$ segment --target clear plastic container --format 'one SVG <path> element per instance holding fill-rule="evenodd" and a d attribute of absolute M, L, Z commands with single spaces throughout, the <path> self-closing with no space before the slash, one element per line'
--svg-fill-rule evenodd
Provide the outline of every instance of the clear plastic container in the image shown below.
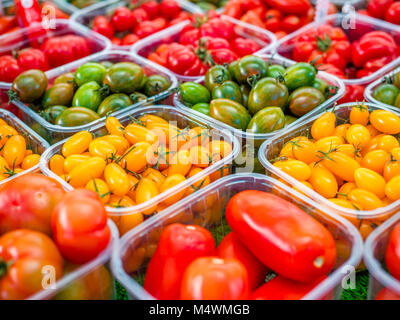
<path fill-rule="evenodd" d="M 369 84 L 366 88 L 364 92 L 364 96 L 367 101 L 377 104 L 385 106 L 385 107 L 400 111 L 400 109 L 395 107 L 396 106 L 389 105 L 379 101 L 373 97 L 373 93 L 377 87 L 384 83 L 384 81 L 383 83 L 384 78 L 389 78 L 395 75 L 400 72 L 400 68 L 398 68 L 393 71 L 389 73 Z"/>
<path fill-rule="evenodd" d="M 45 150 L 49 148 L 49 144 L 41 137 L 13 114 L 5 109 L 0 108 L 0 119 L 4 120 L 9 125 L 16 129 L 20 135 L 24 137 L 26 141 L 27 149 L 31 149 L 33 153 L 41 155 Z M 26 174 L 40 171 L 39 164 L 37 164 L 29 169 L 1 181 L 0 182 L 0 187 L 9 181 L 19 176 Z"/>
<path fill-rule="evenodd" d="M 136 206 L 125 208 L 107 208 L 108 215 L 114 217 L 114 222 L 118 223 L 119 217 L 125 215 L 133 215 L 150 208 L 166 199 L 172 195 L 181 191 L 201 180 L 212 173 L 223 168 L 231 170 L 233 161 L 240 151 L 239 143 L 235 137 L 230 134 L 214 128 L 212 124 L 189 111 L 179 110 L 171 106 L 161 105 L 155 106 L 143 107 L 131 110 L 123 115 L 116 116 L 123 126 L 130 123 L 132 117 L 137 118 L 145 114 L 153 114 L 161 117 L 170 122 L 176 122 L 176 125 L 181 128 L 199 126 L 211 128 L 211 137 L 228 142 L 232 145 L 232 150 L 231 154 L 201 171 L 201 172 L 160 194 L 148 201 Z M 53 155 L 59 153 L 66 139 L 52 146 L 41 156 L 40 167 L 44 174 L 53 178 L 60 182 L 67 190 L 73 189 L 71 185 L 67 183 L 50 170 L 48 165 L 49 161 Z M 96 136 L 107 134 L 104 123 L 88 129 L 92 134 Z"/>
<path fill-rule="evenodd" d="M 367 1 L 365 0 L 331 0 L 329 1 L 337 7 L 341 8 L 346 5 L 349 5 L 355 8 L 355 9 L 359 9 L 363 8 L 366 4 Z M 316 4 L 317 0 L 312 0 L 310 1 L 314 4 Z"/>
<path fill-rule="evenodd" d="M 303 298 L 307 300 L 326 299 L 340 299 L 342 289 L 341 284 L 343 278 L 349 268 L 357 266 L 361 259 L 363 246 L 361 237 L 353 225 L 344 219 L 335 215 L 296 191 L 274 179 L 263 175 L 246 173 L 248 174 L 236 174 L 222 178 L 194 194 L 177 203 L 123 236 L 120 240 L 119 250 L 113 252 L 112 261 L 112 270 L 115 277 L 126 289 L 131 299 L 154 299 L 135 279 L 144 279 L 147 264 L 155 249 L 163 229 L 171 223 L 196 224 L 206 228 L 213 232 L 214 228 L 223 225 L 225 207 L 232 196 L 240 191 L 249 190 L 256 190 L 269 191 L 293 203 L 310 214 L 327 228 L 335 238 L 337 251 L 337 259 L 333 270 L 326 280 L 322 282 Z M 223 236 L 229 232 L 220 227 L 223 232 L 218 238 Z"/>
<path fill-rule="evenodd" d="M 325 23 L 337 27 L 341 27 L 348 37 L 351 42 L 355 41 L 368 32 L 377 30 L 386 32 L 392 35 L 400 46 L 400 27 L 386 22 L 382 20 L 376 19 L 360 14 L 348 15 L 340 13 L 327 16 Z M 318 27 L 318 23 L 314 22 L 307 25 L 285 37 L 277 41 L 277 43 L 274 49 L 280 56 L 290 59 L 294 44 L 294 41 L 298 36 Z M 381 77 L 386 73 L 392 70 L 400 64 L 400 56 L 394 60 L 375 72 L 368 76 L 357 79 L 342 79 L 346 86 L 362 86 L 364 87 L 375 80 Z M 265 49 L 261 52 L 269 52 L 269 49 Z M 354 29 L 352 26 L 352 22 L 354 22 Z"/>
<path fill-rule="evenodd" d="M 101 15 L 106 16 L 110 15 L 115 9 L 122 6 L 126 6 L 131 1 L 111 0 L 107 0 L 86 8 L 78 11 L 70 17 L 71 19 L 77 22 L 86 26 L 89 26 L 92 22 L 94 18 Z M 203 12 L 200 8 L 193 4 L 187 1 L 183 0 L 176 0 L 182 9 L 190 13 L 195 13 L 202 14 Z M 113 45 L 113 48 L 120 50 L 124 50 L 129 51 L 132 45 L 123 45 L 119 46 L 117 45 Z"/>
<path fill-rule="evenodd" d="M 262 164 L 266 169 L 266 173 L 280 178 L 299 190 L 313 200 L 319 203 L 322 207 L 326 208 L 335 213 L 350 220 L 360 231 L 365 238 L 379 225 L 400 209 L 400 200 L 394 202 L 387 206 L 371 210 L 360 211 L 339 206 L 335 204 L 279 169 L 270 162 L 273 159 L 279 157 L 280 151 L 287 142 L 296 137 L 303 135 L 307 135 L 313 123 L 319 116 L 319 114 L 305 121 L 264 142 L 259 151 L 259 158 Z M 350 112 L 355 103 L 348 103 L 335 106 L 334 110 L 337 120 L 335 125 L 343 124 L 349 117 Z M 369 103 L 363 103 L 368 107 L 370 111 L 375 110 L 391 110 L 382 106 Z M 395 112 L 398 116 L 400 114 Z"/>
<path fill-rule="evenodd" d="M 124 51 L 106 51 L 79 60 L 47 72 L 46 73 L 50 84 L 54 81 L 56 77 L 64 73 L 76 70 L 79 66 L 91 61 L 109 61 L 113 62 L 130 61 L 138 64 L 143 67 L 146 75 L 160 74 L 168 78 L 171 83 L 171 88 L 177 87 L 177 79 L 167 70 L 145 59 L 133 55 L 132 53 Z M 22 120 L 31 127 L 52 144 L 70 136 L 77 132 L 90 129 L 94 126 L 104 122 L 105 117 L 96 120 L 91 123 L 79 126 L 71 127 L 64 127 L 52 124 L 46 120 L 23 103 L 19 101 L 12 102 L 20 109 Z M 113 113 L 113 115 L 120 115 L 142 106 L 154 103 L 172 103 L 171 91 L 167 90 L 148 99 L 148 101 L 143 101 L 136 103 L 131 106 Z"/>
<path fill-rule="evenodd" d="M 397 299 L 400 299 L 400 281 L 392 276 L 387 270 L 385 264 L 385 255 L 389 238 L 393 229 L 400 221 L 400 212 L 392 217 L 378 228 L 372 232 L 365 243 L 364 257 L 364 261 L 370 273 L 369 282 L 368 298 L 372 300 L 377 298 L 377 296 L 385 287 L 389 291 L 398 296 Z"/>
<path fill-rule="evenodd" d="M 188 20 L 165 29 L 139 41 L 131 47 L 131 51 L 140 56 L 147 58 L 150 53 L 152 52 L 162 44 L 178 41 L 180 35 L 183 28 L 192 22 Z M 252 39 L 258 43 L 263 49 L 259 51 L 268 52 L 270 48 L 275 47 L 276 41 L 274 34 L 266 30 L 257 27 L 232 18 L 228 16 L 222 15 L 221 18 L 233 23 L 235 32 L 242 37 Z M 195 81 L 203 77 L 201 76 L 185 76 L 174 73 L 179 81 Z"/>
<path fill-rule="evenodd" d="M 26 28 L 23 28 L 14 32 L 4 34 L 0 36 L 0 56 L 7 54 L 15 50 L 20 50 L 26 48 L 31 47 L 31 41 L 41 43 L 46 39 L 56 36 L 68 35 L 72 34 L 81 36 L 86 38 L 91 52 L 92 54 L 110 49 L 111 45 L 110 40 L 71 20 L 59 19 L 54 20 L 55 25 L 55 29 L 48 29 L 45 35 L 42 33 L 44 29 L 41 24 L 36 24 Z M 4 84 L 4 82 L 0 78 L 0 84 Z"/>
<path fill-rule="evenodd" d="M 274 136 L 280 132 L 284 132 L 287 128 L 291 128 L 306 119 L 325 110 L 329 106 L 340 99 L 345 94 L 345 87 L 342 80 L 325 72 L 318 72 L 317 77 L 326 81 L 331 85 L 338 87 L 337 93 L 313 110 L 282 129 L 274 132 L 262 134 L 257 134 L 236 129 L 220 121 L 196 111 L 184 105 L 182 101 L 179 93 L 174 94 L 174 105 L 183 110 L 190 110 L 195 113 L 211 122 L 217 126 L 232 132 L 239 140 L 244 148 L 245 145 L 247 150 L 249 150 L 249 154 L 245 156 L 236 158 L 236 162 L 241 168 L 244 164 L 244 171 L 250 171 L 257 170 L 257 163 L 252 164 L 251 160 L 253 152 L 255 160 L 257 157 L 257 152 L 254 152 L 265 140 Z M 267 55 L 260 55 L 265 60 L 277 64 L 288 66 L 295 64 L 292 60 L 289 60 L 282 57 Z M 198 82 L 204 83 L 204 75 L 202 78 L 197 80 Z"/>
<path fill-rule="evenodd" d="M 53 0 L 54 3 L 58 5 L 60 9 L 64 10 L 68 10 L 70 13 L 74 13 L 79 11 L 82 10 L 71 3 L 71 1 L 65 0 Z M 97 0 L 95 1 L 90 1 L 93 2 L 102 2 L 106 0 Z M 85 8 L 87 8 L 96 4 L 91 4 L 93 5 L 89 5 Z"/>
<path fill-rule="evenodd" d="M 60 280 L 56 282 L 54 288 L 49 287 L 29 297 L 28 300 L 47 300 L 51 299 L 62 300 L 109 300 L 115 298 L 115 285 L 114 278 L 110 270 L 109 262 L 113 251 L 118 251 L 118 246 L 119 236 L 118 231 L 114 223 L 109 218 L 108 225 L 111 231 L 111 240 L 107 248 L 100 253 L 96 258 L 85 264 L 78 266 L 74 266 L 70 272 L 63 276 Z M 63 265 L 65 271 L 66 264 Z"/>

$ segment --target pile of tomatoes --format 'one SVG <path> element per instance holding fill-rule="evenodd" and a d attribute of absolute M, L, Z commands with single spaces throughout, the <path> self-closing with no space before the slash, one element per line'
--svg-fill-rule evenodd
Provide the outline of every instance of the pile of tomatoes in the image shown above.
<path fill-rule="evenodd" d="M 336 125 L 337 117 L 333 111 L 324 113 L 312 124 L 309 137 L 302 135 L 292 139 L 283 146 L 277 159 L 273 164 L 276 168 L 303 183 L 306 188 L 313 190 L 336 205 L 353 210 L 372 210 L 386 206 L 400 199 L 400 146 L 398 138 L 400 131 L 400 117 L 393 112 L 379 109 L 370 111 L 366 105 L 361 103 L 351 108 L 349 115 L 349 123 Z M 374 225 L 369 221 L 346 216 L 360 231 L 365 238 L 380 222 L 374 221 Z"/>
<path fill-rule="evenodd" d="M 204 86 L 194 82 L 184 82 L 180 88 L 180 96 L 183 103 L 195 110 L 222 122 L 234 128 L 253 133 L 269 133 L 281 129 L 316 108 L 332 95 L 334 89 L 324 80 L 316 78 L 317 69 L 309 63 L 298 63 L 286 68 L 279 64 L 272 64 L 261 57 L 249 55 L 233 62 L 229 66 L 217 65 L 212 67 L 206 72 Z"/>
<path fill-rule="evenodd" d="M 128 8 L 124 6 L 118 8 L 113 12 L 106 16 L 96 16 L 92 22 L 92 29 L 110 39 L 114 45 L 129 45 L 133 44 L 139 40 L 155 33 L 161 30 L 190 18 L 191 14 L 186 11 L 183 11 L 179 4 L 174 0 L 162 0 L 160 3 L 154 0 L 136 3 L 132 0 L 132 6 Z"/>
<path fill-rule="evenodd" d="M 28 174 L 16 178 L 4 185 L 0 191 L 0 300 L 25 299 L 44 289 L 43 278 L 44 269 L 52 272 L 54 280 L 58 280 L 69 273 L 73 272 L 76 268 L 96 258 L 108 245 L 111 240 L 111 233 L 107 223 L 107 215 L 98 195 L 91 190 L 79 189 L 66 193 L 61 185 L 56 181 L 40 174 Z M 112 279 L 110 274 L 102 265 L 97 270 L 69 284 L 54 298 L 67 299 L 93 299 L 112 298 Z"/>
<path fill-rule="evenodd" d="M 104 204 L 110 207 L 120 208 L 131 207 L 144 203 L 178 185 L 184 185 L 181 189 L 161 202 L 150 205 L 145 209 L 135 214 L 123 215 L 119 217 L 113 217 L 122 234 L 128 231 L 143 221 L 143 214 L 147 216 L 160 211 L 184 197 L 205 186 L 230 172 L 229 166 L 225 166 L 220 170 L 210 174 L 191 185 L 185 185 L 186 180 L 200 173 L 206 168 L 229 155 L 232 151 L 232 145 L 225 141 L 212 138 L 208 129 L 200 127 L 186 128 L 180 128 L 155 115 L 147 114 L 124 126 L 114 117 L 107 117 L 105 124 L 109 134 L 94 139 L 89 132 L 83 131 L 75 134 L 64 143 L 60 154 L 54 155 L 49 162 L 49 166 L 52 171 L 75 188 L 86 188 L 98 192 Z"/>
<path fill-rule="evenodd" d="M 217 247 L 211 231 L 197 225 L 171 224 L 164 229 L 147 269 L 144 281 L 144 288 L 157 299 L 218 300 L 229 300 L 254 299 L 261 300 L 300 299 L 326 278 L 333 267 L 336 259 L 335 241 L 330 232 L 321 224 L 296 205 L 271 193 L 254 190 L 246 190 L 238 193 L 231 198 L 226 208 L 226 221 L 233 232 L 227 233 Z"/>
<path fill-rule="evenodd" d="M 372 95 L 376 100 L 385 104 L 396 107 L 400 109 L 400 72 L 398 72 L 392 76 L 388 76 L 384 78 L 384 82 L 373 90 Z"/>
<path fill-rule="evenodd" d="M 357 12 L 376 18 L 381 19 L 394 24 L 400 25 L 400 1 L 396 0 L 369 0 L 367 6 L 366 10 L 360 10 Z"/>
<path fill-rule="evenodd" d="M 229 0 L 224 9 L 224 14 L 273 32 L 278 39 L 279 39 L 293 32 L 314 20 L 315 13 L 315 9 L 309 0 Z M 328 14 L 333 14 L 337 12 L 336 7 L 330 3 L 328 10 Z"/>
<path fill-rule="evenodd" d="M 205 74 L 208 68 L 216 64 L 230 63 L 245 55 L 249 55 L 262 49 L 261 45 L 253 39 L 242 37 L 236 32 L 234 23 L 227 19 L 222 18 L 217 14 L 209 13 L 209 15 L 184 26 L 178 36 L 178 41 L 170 43 L 163 43 L 147 56 L 148 59 L 157 63 L 182 76 L 200 76 Z"/>

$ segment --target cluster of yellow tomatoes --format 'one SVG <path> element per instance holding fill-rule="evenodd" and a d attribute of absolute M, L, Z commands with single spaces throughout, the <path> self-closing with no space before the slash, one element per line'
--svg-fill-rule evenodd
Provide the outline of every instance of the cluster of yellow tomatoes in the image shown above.
<path fill-rule="evenodd" d="M 39 163 L 41 155 L 35 154 L 31 150 L 27 148 L 27 143 L 25 137 L 21 135 L 18 131 L 1 118 L 0 120 L 0 181 L 4 180 L 8 178 L 31 168 Z"/>
<path fill-rule="evenodd" d="M 387 205 L 400 199 L 400 144 L 397 136 L 400 132 L 400 117 L 392 112 L 384 110 L 377 110 L 370 112 L 365 104 L 359 104 L 352 107 L 348 119 L 343 123 L 336 126 L 337 118 L 333 111 L 322 114 L 312 125 L 309 136 L 297 136 L 284 145 L 277 160 L 273 165 L 337 205 L 347 208 L 358 210 L 373 210 Z"/>
<path fill-rule="evenodd" d="M 61 154 L 53 155 L 49 162 L 49 166 L 52 171 L 75 188 L 86 188 L 97 192 L 105 205 L 116 208 L 127 207 L 132 207 L 146 202 L 158 195 L 196 175 L 209 166 L 227 156 L 232 152 L 232 146 L 228 141 L 213 139 L 209 129 L 198 126 L 191 128 L 181 128 L 156 115 L 146 114 L 124 126 L 115 117 L 107 117 L 105 124 L 109 134 L 94 138 L 87 130 L 79 132 L 72 136 L 63 144 Z M 123 215 L 114 219 L 122 234 L 143 221 L 143 215 L 150 215 L 163 209 L 217 179 L 228 174 L 230 169 L 226 166 L 206 176 L 192 184 L 185 187 L 160 202 L 147 207 L 137 214 Z"/>

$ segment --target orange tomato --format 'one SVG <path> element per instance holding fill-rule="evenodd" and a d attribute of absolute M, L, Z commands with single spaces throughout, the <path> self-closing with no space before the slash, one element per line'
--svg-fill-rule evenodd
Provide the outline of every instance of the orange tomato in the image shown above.
<path fill-rule="evenodd" d="M 114 117 L 107 117 L 105 121 L 105 124 L 108 131 L 110 135 L 124 136 L 124 128 L 119 121 L 119 120 Z"/>
<path fill-rule="evenodd" d="M 315 166 L 311 171 L 311 175 L 309 180 L 314 190 L 324 197 L 331 198 L 335 197 L 338 190 L 338 185 L 335 176 L 327 169 L 322 166 Z"/>
<path fill-rule="evenodd" d="M 383 150 L 373 150 L 367 153 L 366 153 L 362 160 L 361 165 L 366 168 L 370 169 L 378 173 L 379 174 L 383 174 L 384 167 L 386 163 L 390 160 L 390 154 Z"/>
<path fill-rule="evenodd" d="M 368 124 L 369 120 L 369 114 L 368 107 L 363 104 L 359 104 L 351 108 L 349 119 L 351 124 L 359 124 L 365 126 Z"/>
<path fill-rule="evenodd" d="M 335 129 L 336 117 L 334 113 L 332 112 L 325 112 L 325 113 L 321 115 L 318 119 L 316 119 L 312 125 L 311 129 L 311 133 L 312 137 L 316 140 L 318 140 L 325 137 L 334 135 Z"/>
<path fill-rule="evenodd" d="M 370 121 L 373 126 L 379 131 L 386 134 L 396 134 L 400 133 L 400 117 L 393 113 L 393 112 L 385 110 L 374 110 L 370 115 Z"/>
<path fill-rule="evenodd" d="M 49 165 L 50 170 L 59 176 L 63 174 L 64 174 L 64 162 L 65 158 L 62 155 L 56 154 L 50 158 Z"/>
<path fill-rule="evenodd" d="M 5 144 L 3 150 L 3 156 L 9 166 L 15 168 L 15 167 L 20 165 L 24 159 L 25 154 L 26 150 L 26 142 L 24 138 L 20 135 L 15 135 L 11 137 L 10 137 L 6 143 Z"/>
<path fill-rule="evenodd" d="M 139 182 L 136 189 L 136 202 L 137 204 L 141 204 L 146 202 L 158 195 L 159 193 L 157 186 L 154 181 L 148 178 L 142 178 Z M 143 214 L 148 215 L 154 213 L 157 207 L 157 204 L 154 204 L 143 211 Z"/>
<path fill-rule="evenodd" d="M 24 170 L 30 169 L 31 168 L 38 164 L 39 164 L 40 159 L 40 155 L 36 154 L 32 154 L 25 156 L 21 164 L 21 168 Z"/>
<path fill-rule="evenodd" d="M 356 184 L 358 188 L 363 189 L 369 191 L 373 193 L 381 199 L 385 197 L 385 189 L 386 183 L 384 178 L 379 174 L 372 170 L 365 168 L 357 168 L 354 173 L 354 179 Z"/>
<path fill-rule="evenodd" d="M 172 188 L 181 183 L 187 180 L 186 179 L 182 174 L 172 174 L 174 175 L 169 175 L 165 180 L 160 189 L 160 192 L 164 192 L 171 188 Z M 162 202 L 166 205 L 172 205 L 172 204 L 177 202 L 178 201 L 184 196 L 186 192 L 186 188 L 181 188 L 183 189 L 177 192 L 176 192 Z"/>
<path fill-rule="evenodd" d="M 383 206 L 383 204 L 381 200 L 373 193 L 369 191 L 363 189 L 355 188 L 350 191 L 348 195 L 348 200 L 354 203 L 359 204 L 361 205 L 364 210 L 373 210 Z"/>

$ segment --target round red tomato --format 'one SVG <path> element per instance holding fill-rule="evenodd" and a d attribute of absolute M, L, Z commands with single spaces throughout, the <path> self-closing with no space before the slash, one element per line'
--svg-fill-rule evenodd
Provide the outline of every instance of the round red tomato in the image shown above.
<path fill-rule="evenodd" d="M 97 32 L 101 34 L 110 39 L 112 39 L 114 36 L 114 29 L 112 25 L 106 17 L 102 16 L 97 16 L 93 21 L 93 23 L 92 30 Z"/>
<path fill-rule="evenodd" d="M 392 4 L 391 5 L 387 10 L 385 14 L 385 20 L 391 23 L 396 24 L 400 24 L 400 2 L 396 2 Z"/>
<path fill-rule="evenodd" d="M 174 0 L 162 0 L 160 4 L 160 10 L 165 18 L 172 19 L 173 19 L 178 16 L 181 11 L 181 9 L 178 3 Z"/>
<path fill-rule="evenodd" d="M 22 68 L 19 66 L 17 60 L 12 57 L 11 55 L 0 56 L 0 77 L 1 81 L 8 82 L 12 82 L 19 74 L 23 72 Z"/>
<path fill-rule="evenodd" d="M 115 30 L 119 32 L 122 32 L 130 30 L 134 25 L 134 20 L 132 17 L 132 12 L 126 7 L 120 7 L 115 10 L 115 11 L 111 19 L 111 23 Z"/>
<path fill-rule="evenodd" d="M 143 3 L 141 3 L 143 4 L 139 7 L 146 11 L 146 12 L 151 20 L 157 17 L 160 13 L 160 5 L 154 0 L 150 0 L 152 1 L 147 1 Z"/>

